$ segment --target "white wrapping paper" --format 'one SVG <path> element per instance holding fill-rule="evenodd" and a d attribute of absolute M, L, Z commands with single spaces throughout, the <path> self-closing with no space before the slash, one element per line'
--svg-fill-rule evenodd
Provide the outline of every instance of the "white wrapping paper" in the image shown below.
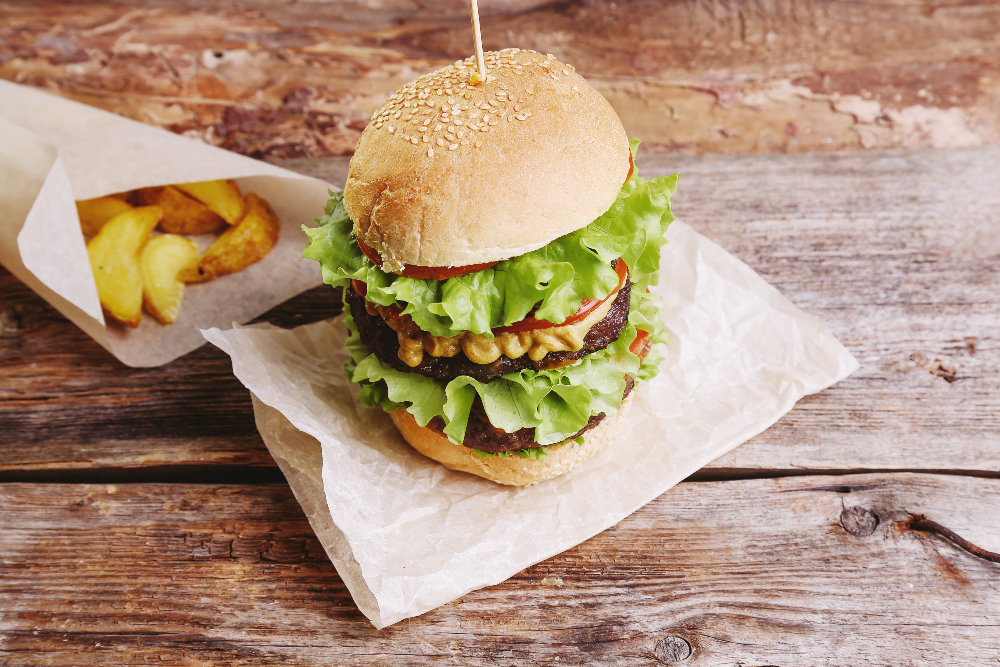
<path fill-rule="evenodd" d="M 740 261 L 678 220 L 669 227 L 658 291 L 665 299 L 664 319 L 672 339 L 659 377 L 638 387 L 628 425 L 613 446 L 566 475 L 529 488 L 504 487 L 468 474 L 451 471 L 408 448 L 382 410 L 365 408 L 356 401 L 358 390 L 343 376 L 345 329 L 340 319 L 287 330 L 264 326 L 204 331 L 205 337 L 231 355 L 235 374 L 253 392 L 258 428 L 362 612 L 379 628 L 435 608 L 477 588 L 496 584 L 529 566 L 561 552 L 614 525 L 698 469 L 772 425 L 803 396 L 824 389 L 855 371 L 858 363 L 817 320 L 798 309 Z"/>
<path fill-rule="evenodd" d="M 166 363 L 204 344 L 199 329 L 248 321 L 298 293 L 322 283 L 314 263 L 300 257 L 306 240 L 299 227 L 323 212 L 329 186 L 323 182 L 34 89 L 0 80 L 0 263 L 123 362 L 132 366 L 154 366 Z M 105 319 L 100 306 L 74 201 L 150 186 L 234 177 L 244 193 L 254 191 L 269 201 L 283 223 L 279 243 L 266 258 L 241 272 L 188 287 L 178 322 L 164 326 L 147 314 L 136 330 Z M 214 237 L 195 237 L 203 249 Z"/>

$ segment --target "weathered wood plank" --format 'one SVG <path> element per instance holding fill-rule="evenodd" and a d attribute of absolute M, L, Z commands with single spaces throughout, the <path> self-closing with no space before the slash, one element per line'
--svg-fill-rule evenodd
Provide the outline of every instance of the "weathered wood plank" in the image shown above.
<path fill-rule="evenodd" d="M 900 531 L 895 522 L 914 512 L 925 513 L 986 548 L 1000 551 L 1000 480 L 927 475 L 883 474 L 681 484 L 614 528 L 495 587 L 470 594 L 452 604 L 378 632 L 359 613 L 319 547 L 288 489 L 279 487 L 0 485 L 0 662 L 6 665 L 189 664 L 295 664 L 382 665 L 455 663 L 467 665 L 571 664 L 648 665 L 690 645 L 689 665 L 993 665 L 1000 652 L 1000 565 L 984 562 L 934 536 Z M 869 522 L 844 520 L 845 509 Z"/>
<path fill-rule="evenodd" d="M 748 263 L 800 307 L 822 319 L 863 364 L 855 376 L 825 392 L 806 399 L 778 424 L 707 468 L 703 475 L 725 476 L 875 470 L 947 470 L 990 475 L 1000 473 L 1000 350 L 995 332 L 1000 321 L 1000 193 L 993 176 L 1000 172 L 1000 148 L 976 148 L 921 151 L 729 157 L 643 156 L 639 163 L 643 174 L 683 173 L 675 207 L 678 215 Z M 0 474 L 11 476 L 40 470 L 178 465 L 273 465 L 255 431 L 248 395 L 233 377 L 226 356 L 206 347 L 162 369 L 125 369 L 7 274 L 0 274 L 0 321 L 6 322 L 0 350 Z M 280 307 L 269 319 L 285 326 L 335 313 L 335 299 L 322 287 Z M 318 161 L 296 160 L 286 166 L 338 181 L 346 172 L 346 157 Z"/>
<path fill-rule="evenodd" d="M 483 39 L 487 50 L 515 46 L 549 52 L 574 65 L 615 105 L 631 134 L 643 137 L 652 150 L 739 153 L 969 145 L 1000 141 L 1000 50 L 995 39 L 1000 21 L 1000 6 L 987 0 L 957 2 L 873 0 L 851 3 L 811 0 L 734 3 L 709 2 L 500 0 L 483 4 Z M 125 3 L 109 1 L 5 3 L 0 9 L 0 77 L 41 87 L 249 155 L 272 157 L 316 157 L 351 153 L 368 118 L 388 96 L 413 77 L 473 53 L 465 5 L 448 0 L 365 2 L 213 1 L 165 0 Z"/>
<path fill-rule="evenodd" d="M 733 474 L 767 470 L 778 459 L 785 470 L 961 470 L 1000 474 L 1000 186 L 1000 148 L 979 148 L 757 158 L 712 156 L 698 158 L 658 156 L 645 161 L 651 173 L 682 172 L 675 208 L 677 215 L 739 257 L 804 310 L 819 317 L 862 363 L 858 372 L 829 390 L 805 399 L 773 428 L 712 464 L 716 470 Z"/>
<path fill-rule="evenodd" d="M 128 369 L 7 272 L 0 267 L 0 475 L 17 480 L 19 473 L 51 470 L 186 467 L 266 467 L 275 471 L 272 477 L 281 478 L 256 429 L 249 394 L 233 375 L 229 357 L 208 345 L 162 368 Z M 283 326 L 295 326 L 338 314 L 340 304 L 328 287 L 308 292 L 279 306 L 257 319 Z"/>

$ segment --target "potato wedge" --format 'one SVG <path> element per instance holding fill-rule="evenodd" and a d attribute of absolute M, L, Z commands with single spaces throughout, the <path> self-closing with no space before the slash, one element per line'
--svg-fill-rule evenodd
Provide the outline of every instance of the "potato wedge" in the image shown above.
<path fill-rule="evenodd" d="M 177 276 L 183 270 L 197 268 L 199 249 L 195 241 L 171 233 L 150 238 L 140 253 L 139 264 L 142 282 L 142 294 L 143 304 L 147 311 L 163 324 L 171 324 L 177 320 L 183 298 L 185 285 Z"/>
<path fill-rule="evenodd" d="M 247 213 L 240 223 L 226 230 L 205 252 L 200 258 L 196 269 L 183 272 L 180 278 L 186 282 L 202 282 L 239 271 L 266 256 L 277 243 L 280 230 L 280 222 L 267 202 L 253 193 L 248 193 L 247 198 Z"/>
<path fill-rule="evenodd" d="M 104 224 L 116 216 L 132 208 L 133 207 L 115 194 L 87 200 L 78 200 L 76 204 L 82 230 L 85 236 L 92 237 L 96 236 Z"/>
<path fill-rule="evenodd" d="M 142 205 L 159 205 L 165 213 L 159 224 L 163 231 L 174 234 L 198 234 L 214 232 L 226 226 L 225 220 L 202 203 L 185 194 L 175 186 L 141 188 L 136 193 L 136 198 Z"/>
<path fill-rule="evenodd" d="M 234 181 L 230 180 L 222 180 L 177 184 L 176 187 L 201 202 L 224 219 L 229 225 L 235 225 L 243 218 L 247 207 L 238 187 Z"/>
<path fill-rule="evenodd" d="M 109 220 L 89 243 L 87 247 L 100 301 L 106 313 L 112 317 L 132 327 L 137 327 L 141 321 L 142 297 L 142 285 L 139 264 L 139 253 L 162 216 L 162 209 L 156 206 L 146 206 L 128 210 Z"/>

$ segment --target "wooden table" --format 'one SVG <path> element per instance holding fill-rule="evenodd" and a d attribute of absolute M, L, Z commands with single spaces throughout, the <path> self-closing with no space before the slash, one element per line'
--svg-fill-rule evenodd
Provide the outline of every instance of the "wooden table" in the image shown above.
<path fill-rule="evenodd" d="M 158 369 L 126 369 L 5 271 L 0 277 L 0 664 L 335 664 L 866 665 L 993 665 L 1000 659 L 1000 565 L 975 557 L 939 536 L 906 528 L 909 513 L 923 513 L 984 548 L 1000 551 L 1000 151 L 1000 52 L 996 4 L 730 5 L 635 3 L 553 4 L 508 0 L 483 9 L 486 46 L 534 46 L 575 64 L 614 101 L 631 132 L 647 138 L 642 174 L 683 173 L 676 214 L 741 258 L 803 309 L 819 317 L 862 363 L 859 372 L 831 389 L 805 399 L 779 423 L 608 531 L 505 582 L 383 631 L 375 631 L 355 607 L 255 431 L 249 394 L 232 376 L 227 356 L 209 346 Z M 385 2 L 381 6 L 254 2 L 240 9 L 166 1 L 126 7 L 107 2 L 0 4 L 0 73 L 336 182 L 342 180 L 352 142 L 380 97 L 413 76 L 466 53 L 466 18 L 461 4 Z M 286 327 L 336 314 L 330 289 L 305 293 L 261 318 Z"/>

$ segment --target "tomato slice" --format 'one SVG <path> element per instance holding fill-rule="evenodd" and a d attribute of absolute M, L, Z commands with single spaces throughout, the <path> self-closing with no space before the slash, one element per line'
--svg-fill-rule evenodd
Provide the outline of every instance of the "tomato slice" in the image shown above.
<path fill-rule="evenodd" d="M 629 351 L 643 359 L 646 356 L 650 350 L 651 346 L 649 332 L 641 329 L 637 329 L 637 335 L 633 342 L 630 344 Z"/>
<path fill-rule="evenodd" d="M 499 262 L 488 262 L 479 264 L 456 267 L 429 267 L 405 264 L 403 270 L 396 275 L 420 279 L 432 279 L 443 280 L 454 277 L 462 276 L 492 267 Z M 357 243 L 366 257 L 378 266 L 382 267 L 383 261 L 379 254 L 358 238 Z"/>
<path fill-rule="evenodd" d="M 493 329 L 493 333 L 514 333 L 544 328 L 571 325 L 583 320 L 594 310 L 604 303 L 622 287 L 627 276 L 628 267 L 620 257 L 615 268 L 619 278 L 619 285 L 608 296 L 601 300 L 584 298 L 579 309 L 559 325 L 546 320 L 538 320 L 532 317 L 527 317 L 509 326 Z"/>

